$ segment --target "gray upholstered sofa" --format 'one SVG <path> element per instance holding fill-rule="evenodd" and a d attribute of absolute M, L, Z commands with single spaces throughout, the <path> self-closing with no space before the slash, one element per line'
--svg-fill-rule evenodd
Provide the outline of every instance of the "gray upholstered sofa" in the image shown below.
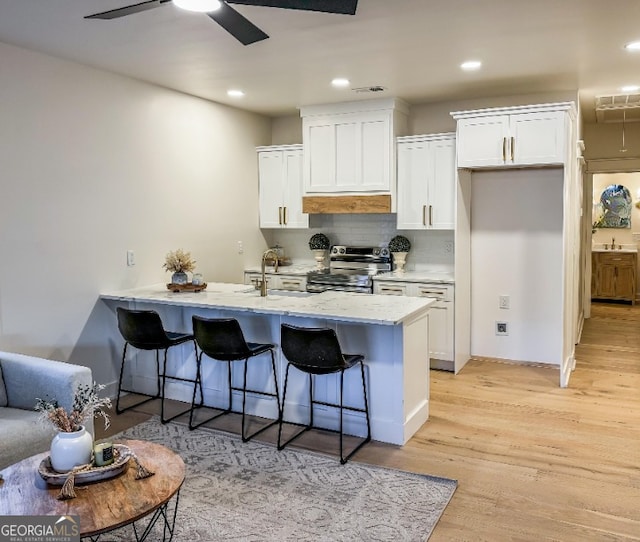
<path fill-rule="evenodd" d="M 48 450 L 55 432 L 53 428 L 38 422 L 38 414 L 34 409 L 36 398 L 55 399 L 65 408 L 70 408 L 77 385 L 92 385 L 92 374 L 89 368 L 77 365 L 19 354 L 0 352 L 0 469 L 36 453 Z M 93 419 L 87 428 L 93 431 Z"/>

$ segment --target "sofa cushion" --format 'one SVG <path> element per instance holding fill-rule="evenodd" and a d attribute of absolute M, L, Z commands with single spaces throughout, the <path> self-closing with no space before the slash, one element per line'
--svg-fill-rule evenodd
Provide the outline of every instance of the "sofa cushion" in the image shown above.
<path fill-rule="evenodd" d="M 0 407 L 6 407 L 8 403 L 7 402 L 7 395 L 2 373 L 2 367 L 0 363 Z"/>
<path fill-rule="evenodd" d="M 55 434 L 55 430 L 47 424 L 43 424 L 38 420 L 39 416 L 38 412 L 11 408 L 0 408 L 0 470 L 31 455 L 49 450 L 51 441 Z"/>

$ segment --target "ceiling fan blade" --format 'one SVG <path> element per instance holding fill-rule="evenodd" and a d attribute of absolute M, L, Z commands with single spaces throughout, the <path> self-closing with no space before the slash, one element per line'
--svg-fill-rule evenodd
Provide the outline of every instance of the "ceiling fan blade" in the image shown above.
<path fill-rule="evenodd" d="M 358 0 L 227 0 L 229 3 L 256 6 L 273 7 L 287 9 L 292 9 L 323 12 L 329 13 L 355 15 Z"/>
<path fill-rule="evenodd" d="M 243 16 L 224 2 L 222 2 L 220 8 L 215 11 L 206 13 L 211 18 L 231 34 L 238 40 L 245 45 L 251 44 L 268 38 L 269 36 Z"/>
<path fill-rule="evenodd" d="M 99 13 L 83 17 L 86 19 L 113 19 L 137 13 L 148 10 L 153 9 L 171 1 L 172 0 L 146 0 L 148 1 L 141 2 L 137 4 L 126 6 L 122 8 L 115 9 Z"/>

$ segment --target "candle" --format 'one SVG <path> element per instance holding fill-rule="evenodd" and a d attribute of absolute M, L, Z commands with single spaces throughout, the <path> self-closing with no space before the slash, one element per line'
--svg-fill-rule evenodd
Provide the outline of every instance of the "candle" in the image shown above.
<path fill-rule="evenodd" d="M 114 459 L 113 450 L 113 446 L 111 442 L 104 442 L 94 445 L 94 464 L 99 467 L 109 465 L 113 463 Z"/>

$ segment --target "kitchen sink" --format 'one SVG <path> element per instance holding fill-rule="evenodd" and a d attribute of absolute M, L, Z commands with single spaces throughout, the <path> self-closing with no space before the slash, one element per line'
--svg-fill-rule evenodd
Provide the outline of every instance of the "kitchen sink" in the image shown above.
<path fill-rule="evenodd" d="M 311 293 L 313 292 L 301 291 L 288 290 L 272 289 L 267 290 L 267 297 L 271 296 L 278 297 L 308 297 L 315 294 Z M 260 291 L 252 287 L 247 289 L 237 291 L 236 293 L 240 293 L 251 294 L 256 296 L 260 296 Z"/>
<path fill-rule="evenodd" d="M 268 295 L 278 296 L 291 297 L 308 297 L 314 295 L 312 292 L 303 291 L 285 290 L 268 290 Z"/>

